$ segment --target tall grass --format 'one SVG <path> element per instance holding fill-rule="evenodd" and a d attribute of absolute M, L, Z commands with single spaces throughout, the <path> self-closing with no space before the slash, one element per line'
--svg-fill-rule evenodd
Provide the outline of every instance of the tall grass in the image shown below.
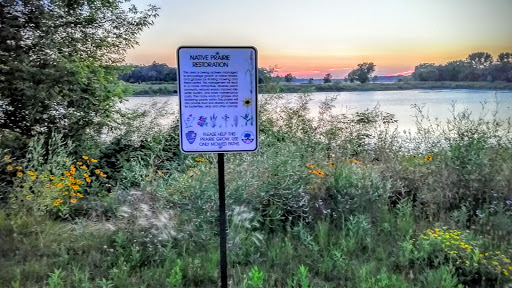
<path fill-rule="evenodd" d="M 375 108 L 353 114 L 337 115 L 332 112 L 334 98 L 325 99 L 318 117 L 312 118 L 308 110 L 311 95 L 305 94 L 293 99 L 278 94 L 261 100 L 261 149 L 255 154 L 229 154 L 226 160 L 227 202 L 229 221 L 229 278 L 232 287 L 502 287 L 512 283 L 512 241 L 512 148 L 510 122 L 497 121 L 495 117 L 473 117 L 466 112 L 454 113 L 445 125 L 439 125 L 420 115 L 416 135 L 404 135 L 392 129 L 393 116 Z M 78 210 L 69 203 L 68 217 L 60 217 L 48 210 L 30 208 L 43 200 L 23 198 L 28 188 L 34 194 L 48 194 L 47 187 L 31 186 L 17 177 L 10 165 L 22 165 L 35 171 L 65 171 L 78 155 L 70 155 L 68 144 L 80 147 L 80 143 L 55 144 L 48 149 L 37 144 L 49 142 L 35 139 L 23 159 L 5 158 L 2 162 L 2 182 L 9 192 L 0 214 L 0 260 L 0 284 L 7 287 L 216 287 L 218 279 L 218 250 L 216 164 L 214 155 L 185 155 L 179 152 L 176 121 L 161 129 L 154 129 L 151 122 L 142 121 L 100 140 L 103 144 L 91 152 L 106 173 L 106 186 L 87 186 L 88 193 Z"/>

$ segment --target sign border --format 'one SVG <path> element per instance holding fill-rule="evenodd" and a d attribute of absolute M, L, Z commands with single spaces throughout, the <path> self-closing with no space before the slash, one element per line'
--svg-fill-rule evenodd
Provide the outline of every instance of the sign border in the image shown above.
<path fill-rule="evenodd" d="M 191 46 L 185 45 L 183 46 L 179 46 L 176 51 L 177 58 L 177 77 L 178 85 L 177 85 L 179 105 L 179 131 L 180 149 L 183 153 L 188 154 L 208 153 L 208 154 L 231 153 L 253 153 L 259 151 L 259 120 L 258 97 L 258 51 L 256 47 L 252 46 Z M 255 53 L 255 70 L 256 72 L 254 76 L 255 90 L 255 124 L 255 134 L 256 146 L 254 150 L 228 150 L 206 151 L 186 151 L 183 149 L 182 124 L 182 115 L 181 86 L 182 84 L 180 78 L 180 58 L 179 53 L 181 49 L 252 49 Z"/>

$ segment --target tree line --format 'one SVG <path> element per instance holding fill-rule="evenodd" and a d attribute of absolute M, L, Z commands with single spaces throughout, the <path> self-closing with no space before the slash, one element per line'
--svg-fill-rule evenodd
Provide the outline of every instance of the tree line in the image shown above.
<path fill-rule="evenodd" d="M 491 54 L 487 52 L 476 52 L 468 55 L 467 59 L 451 61 L 445 64 L 437 65 L 433 63 L 422 63 L 416 66 L 410 78 L 416 81 L 501 81 L 512 82 L 512 52 L 503 52 L 494 60 Z M 176 68 L 170 67 L 164 63 L 153 62 L 151 65 L 145 65 L 125 66 L 125 73 L 119 75 L 120 80 L 131 83 L 154 82 L 173 82 L 177 81 L 177 73 Z M 372 62 L 365 62 L 357 65 L 347 76 L 343 81 L 352 83 L 356 82 L 365 83 L 372 81 L 376 81 L 376 76 L 373 76 L 376 65 Z M 276 67 L 271 67 L 267 68 L 258 68 L 258 84 L 267 84 L 271 82 L 278 83 L 283 80 L 288 83 L 292 82 L 297 79 L 290 72 L 283 77 L 276 74 Z M 323 77 L 323 82 L 327 84 L 332 82 L 332 75 L 329 73 Z M 132 70 L 127 73 L 126 70 Z M 314 80 L 311 78 L 310 83 Z"/>
<path fill-rule="evenodd" d="M 411 75 L 412 80 L 420 81 L 501 81 L 512 82 L 512 52 L 506 52 L 500 53 L 495 61 L 489 52 L 476 52 L 468 55 L 465 60 L 456 60 L 448 62 L 443 65 L 437 65 L 433 63 L 423 63 L 415 67 L 415 71 Z"/>
<path fill-rule="evenodd" d="M 130 71 L 119 75 L 119 80 L 131 83 L 152 82 L 173 82 L 177 81 L 177 71 L 175 67 L 170 67 L 164 63 L 160 63 L 154 62 L 149 65 L 138 65 L 126 66 L 127 70 L 132 70 Z"/>
<path fill-rule="evenodd" d="M 153 62 L 151 65 L 126 65 L 121 67 L 118 79 L 130 83 L 159 82 L 177 82 L 177 68 L 171 67 L 164 63 Z M 269 68 L 258 68 L 258 83 L 262 84 L 274 82 L 280 82 L 282 77 L 276 75 L 276 67 L 271 67 Z M 297 79 L 290 74 L 284 77 L 286 82 L 291 82 L 292 79 Z"/>

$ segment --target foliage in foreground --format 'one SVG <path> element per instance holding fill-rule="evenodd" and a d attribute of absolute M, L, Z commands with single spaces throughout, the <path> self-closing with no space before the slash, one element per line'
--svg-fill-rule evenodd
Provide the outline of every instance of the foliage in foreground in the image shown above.
<path fill-rule="evenodd" d="M 303 94 L 294 99 L 277 95 L 261 99 L 261 149 L 258 153 L 227 155 L 227 168 L 229 228 L 229 276 L 232 287 L 505 287 L 512 282 L 512 228 L 511 185 L 512 150 L 509 123 L 492 118 L 473 119 L 466 113 L 455 114 L 444 127 L 420 121 L 415 135 L 399 134 L 390 128 L 394 121 L 392 115 L 373 109 L 349 115 L 331 114 L 333 98 L 324 100 L 317 118 L 312 119 L 307 109 L 311 97 Z M 67 142 L 54 135 L 51 142 L 35 138 L 22 158 L 11 157 L 12 151 L 2 151 L 2 185 L 10 191 L 0 215 L 0 272 L 0 282 L 5 287 L 216 287 L 218 277 L 216 159 L 211 155 L 184 155 L 179 152 L 176 122 L 157 131 L 148 129 L 153 122 L 140 120 L 119 135 L 113 135 L 90 153 L 72 154 Z M 80 193 L 83 197 L 74 196 L 56 206 L 55 198 L 67 192 Z M 55 143 L 41 150 L 41 143 Z M 58 183 L 64 183 L 66 191 L 59 190 Z"/>

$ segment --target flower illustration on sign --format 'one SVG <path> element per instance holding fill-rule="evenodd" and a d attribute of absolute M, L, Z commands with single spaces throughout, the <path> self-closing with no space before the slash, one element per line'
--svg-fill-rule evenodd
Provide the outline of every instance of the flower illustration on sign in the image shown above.
<path fill-rule="evenodd" d="M 228 127 L 228 123 L 227 125 L 228 122 L 229 117 L 230 118 L 226 113 L 222 118 L 225 122 L 225 127 Z"/>
<path fill-rule="evenodd" d="M 211 117 L 210 115 L 210 120 L 212 124 L 211 126 L 212 128 L 216 127 L 216 121 L 218 117 L 215 115 L 215 112 Z"/>
<path fill-rule="evenodd" d="M 246 107 L 250 107 L 252 104 L 252 100 L 251 98 L 247 98 L 243 100 L 243 106 Z"/>
<path fill-rule="evenodd" d="M 193 126 L 192 123 L 194 120 L 195 119 L 192 114 L 189 114 L 187 118 L 185 120 L 185 124 L 186 128 L 189 128 Z"/>
<path fill-rule="evenodd" d="M 250 126 L 248 125 L 250 121 L 251 123 L 251 127 L 252 125 L 253 117 L 248 113 L 246 113 L 242 116 L 240 117 L 245 120 L 245 126 Z"/>
<path fill-rule="evenodd" d="M 250 86 L 249 91 L 250 97 L 245 98 L 242 102 L 243 106 L 247 108 L 247 112 L 242 118 L 246 121 L 245 126 L 249 126 L 249 123 L 252 127 L 254 124 L 254 117 L 253 112 L 250 108 L 252 105 L 253 100 L 253 96 L 254 76 L 255 75 L 254 70 L 254 64 L 255 58 L 253 53 L 255 52 L 251 51 L 249 59 L 249 63 L 248 63 L 250 68 L 245 71 L 245 76 L 250 82 Z"/>
<path fill-rule="evenodd" d="M 203 127 L 208 125 L 207 121 L 206 123 L 207 118 L 204 116 L 200 116 L 199 119 L 200 120 L 196 123 L 201 127 Z"/>

